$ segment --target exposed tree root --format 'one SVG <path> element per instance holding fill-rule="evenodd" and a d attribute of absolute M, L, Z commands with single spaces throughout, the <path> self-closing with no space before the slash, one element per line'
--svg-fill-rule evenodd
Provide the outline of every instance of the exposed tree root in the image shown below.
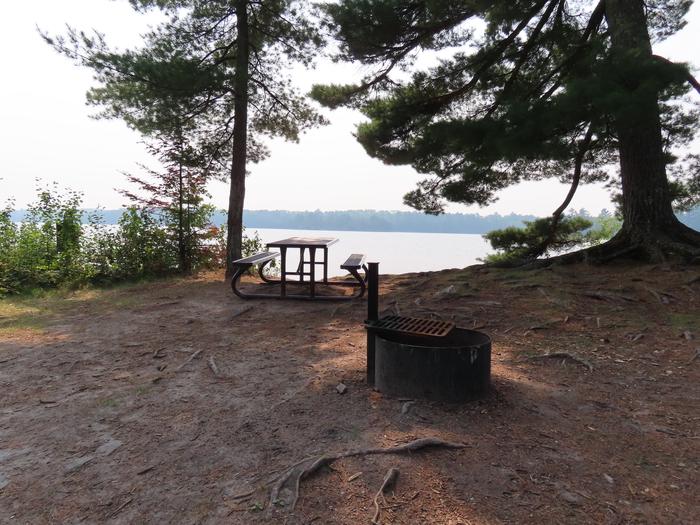
<path fill-rule="evenodd" d="M 193 359 L 198 358 L 199 355 L 202 354 L 203 350 L 198 350 L 194 352 L 181 364 L 174 370 L 177 372 L 184 368 L 187 364 L 191 362 Z"/>
<path fill-rule="evenodd" d="M 613 302 L 621 300 L 623 301 L 634 302 L 638 300 L 631 296 L 618 293 L 613 293 L 605 291 L 598 290 L 582 291 L 581 295 L 588 297 L 591 297 L 596 299 L 609 301 Z"/>
<path fill-rule="evenodd" d="M 214 376 L 218 378 L 220 375 L 220 373 L 213 356 L 210 356 L 208 361 L 208 365 L 212 372 L 213 372 Z"/>
<path fill-rule="evenodd" d="M 352 450 L 335 454 L 324 455 L 305 459 L 293 465 L 275 480 L 270 495 L 270 509 L 275 505 L 283 505 L 293 510 L 299 497 L 299 489 L 301 480 L 310 476 L 324 466 L 328 466 L 337 460 L 350 457 L 369 455 L 402 453 L 415 451 L 424 448 L 445 448 L 458 449 L 465 448 L 466 444 L 448 442 L 435 438 L 421 438 L 402 445 L 386 448 L 372 448 Z"/>
<path fill-rule="evenodd" d="M 649 262 L 666 262 L 670 259 L 680 260 L 684 262 L 696 263 L 700 262 L 700 233 L 686 226 L 680 222 L 667 232 L 660 232 L 640 235 L 622 231 L 605 243 L 569 253 L 545 259 L 515 261 L 507 265 L 511 267 L 520 267 L 526 269 L 531 269 L 578 263 L 605 264 L 615 260 L 626 259 Z"/>
<path fill-rule="evenodd" d="M 384 494 L 389 487 L 395 484 L 399 474 L 398 469 L 392 468 L 386 473 L 381 486 L 375 495 L 373 499 L 375 510 L 371 523 L 374 525 L 379 525 L 379 517 L 381 512 L 379 500 L 381 499 L 385 504 Z"/>
<path fill-rule="evenodd" d="M 581 358 L 567 352 L 553 352 L 529 357 L 529 359 L 556 358 L 567 359 L 586 367 L 589 371 L 593 371 L 593 365 L 587 361 Z"/>

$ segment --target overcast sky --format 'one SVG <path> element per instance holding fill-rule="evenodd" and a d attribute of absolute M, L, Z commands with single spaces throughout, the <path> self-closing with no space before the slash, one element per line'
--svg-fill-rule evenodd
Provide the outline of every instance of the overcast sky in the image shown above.
<path fill-rule="evenodd" d="M 0 70 L 4 73 L 0 86 L 0 205 L 9 197 L 15 197 L 17 207 L 23 207 L 34 198 L 37 177 L 84 192 L 85 207 L 119 208 L 126 200 L 113 189 L 125 186 L 123 171 L 138 171 L 137 162 L 151 163 L 137 134 L 118 121 L 95 120 L 89 117 L 97 110 L 85 105 L 85 92 L 93 84 L 90 72 L 75 66 L 46 45 L 37 33 L 37 27 L 52 33 L 61 33 L 66 23 L 81 29 L 95 28 L 106 34 L 110 44 L 123 47 L 137 45 L 140 35 L 155 19 L 133 13 L 126 0 L 24 0 L 4 3 L 0 20 Z M 247 182 L 246 209 L 330 210 L 337 209 L 408 209 L 402 203 L 402 197 L 421 177 L 409 167 L 390 167 L 368 157 L 352 135 L 356 123 L 362 119 L 360 114 L 347 110 L 325 112 L 333 124 L 308 132 L 298 144 L 271 141 L 271 158 L 257 165 L 251 165 Z M 451 205 L 449 211 L 457 212 L 549 214 L 563 199 L 568 187 L 552 181 L 525 184 L 502 191 L 498 202 L 485 208 Z M 695 4 L 690 13 L 688 26 L 680 33 L 654 50 L 674 60 L 700 64 L 697 55 L 700 44 L 700 6 Z M 339 66 L 328 63 L 312 72 L 298 74 L 299 86 L 307 86 L 314 82 L 351 81 L 363 71 L 351 66 Z M 595 213 L 611 207 L 607 192 L 601 188 L 587 186 L 578 190 L 572 208 L 586 208 Z M 228 191 L 224 183 L 213 183 L 211 189 L 213 202 L 219 207 L 226 207 Z"/>

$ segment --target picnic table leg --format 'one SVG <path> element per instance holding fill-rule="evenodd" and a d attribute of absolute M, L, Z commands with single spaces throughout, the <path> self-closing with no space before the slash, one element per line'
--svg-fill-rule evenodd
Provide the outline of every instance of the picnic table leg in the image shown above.
<path fill-rule="evenodd" d="M 265 275 L 264 271 L 265 267 L 272 263 L 272 260 L 265 262 L 258 266 L 258 273 L 260 277 L 265 283 L 272 284 L 276 283 L 277 281 Z"/>
<path fill-rule="evenodd" d="M 280 247 L 281 259 L 281 288 L 280 292 L 282 297 L 286 297 L 286 257 L 287 247 Z"/>
<path fill-rule="evenodd" d="M 242 266 L 237 268 L 232 278 L 231 283 L 232 290 L 234 294 L 243 299 L 248 299 L 249 297 L 248 295 L 239 290 L 237 286 L 241 277 L 246 271 L 250 266 L 246 266 L 244 267 Z"/>
<path fill-rule="evenodd" d="M 323 270 L 324 274 L 323 279 L 323 281 L 326 285 L 328 282 L 328 248 L 324 246 L 323 252 L 324 250 L 324 255 Z"/>
<path fill-rule="evenodd" d="M 304 260 L 305 248 L 301 246 L 300 251 L 300 259 L 297 271 L 299 274 L 300 282 L 304 282 Z"/>
<path fill-rule="evenodd" d="M 315 297 L 315 257 L 316 247 L 309 247 L 310 257 L 310 295 L 312 298 Z"/>

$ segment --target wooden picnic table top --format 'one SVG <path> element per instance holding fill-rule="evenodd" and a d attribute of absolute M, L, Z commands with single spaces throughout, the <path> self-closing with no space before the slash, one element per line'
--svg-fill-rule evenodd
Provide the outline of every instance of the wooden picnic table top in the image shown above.
<path fill-rule="evenodd" d="M 320 237 L 306 236 L 304 237 L 292 237 L 273 242 L 267 243 L 267 247 L 275 247 L 279 248 L 283 247 L 290 248 L 306 248 L 308 247 L 323 248 L 327 247 L 338 242 L 339 239 L 330 237 Z"/>

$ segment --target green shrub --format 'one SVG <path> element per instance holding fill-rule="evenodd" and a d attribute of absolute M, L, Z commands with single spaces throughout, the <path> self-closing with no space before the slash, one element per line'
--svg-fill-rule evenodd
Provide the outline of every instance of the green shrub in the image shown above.
<path fill-rule="evenodd" d="M 188 210 L 187 237 L 183 240 L 180 236 L 181 225 L 170 209 L 155 210 L 151 208 L 134 206 L 126 208 L 117 225 L 106 225 L 99 211 L 89 214 L 83 225 L 82 197 L 78 192 L 62 191 L 54 184 L 50 189 L 39 189 L 37 201 L 29 206 L 27 215 L 21 224 L 12 222 L 13 202 L 8 202 L 0 212 L 0 295 L 65 286 L 73 287 L 88 284 L 103 285 L 128 280 L 163 276 L 225 266 L 226 242 L 225 228 L 214 227 L 210 223 L 214 208 L 210 205 L 199 202 Z M 243 248 L 245 256 L 261 251 L 263 245 L 256 232 L 252 237 L 244 236 Z M 187 251 L 188 269 L 181 268 L 183 245 Z"/>
<path fill-rule="evenodd" d="M 613 216 L 605 216 L 595 219 L 579 216 L 566 216 L 561 218 L 552 234 L 552 219 L 548 217 L 531 221 L 526 221 L 523 227 L 510 227 L 503 229 L 491 231 L 483 236 L 497 252 L 486 257 L 484 261 L 492 263 L 501 263 L 517 261 L 535 257 L 559 254 L 580 247 L 584 247 L 599 244 L 609 239 L 619 230 L 621 222 Z"/>
<path fill-rule="evenodd" d="M 52 188 L 38 190 L 38 200 L 29 206 L 28 213 L 21 225 L 12 224 L 11 217 L 13 207 L 11 203 L 7 205 L 0 215 L 0 292 L 5 293 L 14 293 L 31 287 L 49 287 L 81 279 L 82 265 L 80 242 L 82 237 L 80 204 L 82 200 L 79 194 L 74 192 L 60 193 L 55 184 Z"/>
<path fill-rule="evenodd" d="M 226 268 L 226 225 L 224 223 L 219 227 L 212 227 L 212 241 L 209 245 L 210 249 L 210 259 L 212 267 L 222 268 Z M 246 230 L 244 227 L 242 242 L 242 256 L 245 257 L 267 250 L 257 231 L 252 236 L 246 235 Z M 277 268 L 274 259 L 268 268 Z M 251 273 L 254 271 L 251 267 Z"/>
<path fill-rule="evenodd" d="M 136 277 L 149 277 L 166 275 L 177 271 L 177 255 L 175 247 L 168 238 L 168 234 L 154 214 L 143 208 L 128 207 L 120 219 L 114 254 L 115 258 L 115 280 L 121 280 Z"/>

